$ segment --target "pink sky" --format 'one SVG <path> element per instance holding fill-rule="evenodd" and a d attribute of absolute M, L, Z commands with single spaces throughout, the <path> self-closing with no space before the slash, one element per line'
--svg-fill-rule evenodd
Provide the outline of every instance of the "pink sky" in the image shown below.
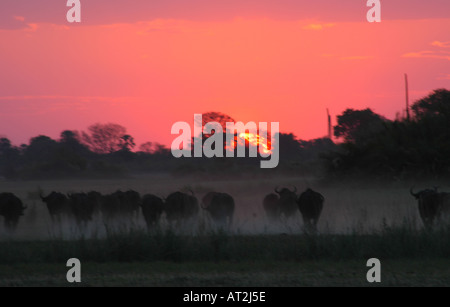
<path fill-rule="evenodd" d="M 219 1 L 185 0 L 82 1 L 82 23 L 78 25 L 65 22 L 66 7 L 60 1 L 46 0 L 41 1 L 7 0 L 0 3 L 0 135 L 10 138 L 14 144 L 27 143 L 29 138 L 42 134 L 57 138 L 62 130 L 85 130 L 91 124 L 112 122 L 126 126 L 138 145 L 147 141 L 156 141 L 170 146 L 173 137 L 169 131 L 175 121 L 193 121 L 193 113 L 220 111 L 242 121 L 279 121 L 281 132 L 291 132 L 304 140 L 326 135 L 326 108 L 330 109 L 334 119 L 347 108 L 369 108 L 391 119 L 404 109 L 404 72 L 409 74 L 411 102 L 438 88 L 450 88 L 450 1 L 382 1 L 382 23 L 367 23 L 365 1 L 305 1 L 301 0 Z"/>

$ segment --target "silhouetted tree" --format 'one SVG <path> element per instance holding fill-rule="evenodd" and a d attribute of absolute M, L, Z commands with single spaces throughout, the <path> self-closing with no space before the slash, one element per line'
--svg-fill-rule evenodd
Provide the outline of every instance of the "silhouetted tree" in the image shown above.
<path fill-rule="evenodd" d="M 235 123 L 235 120 L 230 116 L 226 114 L 219 112 L 207 112 L 202 115 L 202 131 L 207 123 L 215 122 L 219 124 L 222 131 L 220 132 L 213 129 L 211 134 L 203 133 L 201 140 L 197 135 L 192 138 L 192 151 L 194 150 L 194 146 L 200 143 L 203 145 L 205 141 L 215 134 L 218 133 L 223 134 L 219 137 L 223 140 L 223 157 L 226 157 L 226 152 L 232 150 L 234 145 L 235 155 L 236 156 L 237 145 L 244 146 L 247 152 L 250 145 L 249 139 L 251 139 L 253 145 L 257 145 L 260 139 L 264 144 L 267 140 L 262 140 L 260 135 L 262 132 L 258 130 L 258 125 L 255 130 L 256 135 L 246 135 L 246 137 L 239 136 L 236 131 L 228 131 L 226 127 L 226 123 Z M 268 138 L 269 146 L 270 148 L 270 134 L 266 137 Z M 227 142 L 228 138 L 233 141 L 229 145 Z M 259 145 L 256 150 L 259 154 Z M 195 123 L 199 125 L 201 123 Z"/>
<path fill-rule="evenodd" d="M 30 140 L 30 144 L 26 148 L 25 153 L 25 157 L 30 161 L 45 162 L 50 161 L 54 157 L 55 151 L 58 145 L 56 141 L 47 136 L 41 135 L 36 137 L 35 137 Z"/>
<path fill-rule="evenodd" d="M 319 160 L 323 154 L 326 154 L 331 151 L 336 149 L 336 144 L 330 139 L 327 137 L 323 137 L 325 138 L 320 138 L 306 141 L 304 140 L 299 140 L 300 150 L 300 156 L 302 161 L 315 160 Z"/>
<path fill-rule="evenodd" d="M 411 108 L 413 112 L 416 119 L 419 120 L 423 119 L 427 117 L 433 117 L 440 116 L 450 119 L 450 91 L 443 89 L 438 89 L 433 91 L 430 95 L 417 101 L 413 104 Z"/>
<path fill-rule="evenodd" d="M 121 140 L 119 147 L 120 145 L 121 150 L 126 151 L 131 151 L 135 146 L 134 138 L 132 136 L 128 135 L 125 135 L 120 138 Z"/>
<path fill-rule="evenodd" d="M 191 150 L 194 151 L 194 146 L 203 146 L 204 142 L 213 135 L 217 133 L 221 133 L 223 141 L 223 155 L 225 158 L 226 144 L 226 134 L 227 136 L 226 127 L 226 122 L 234 122 L 234 119 L 230 116 L 226 114 L 219 112 L 208 112 L 202 114 L 202 123 L 196 122 L 196 125 L 201 125 L 202 133 L 202 137 L 195 135 L 192 139 L 192 146 Z M 213 122 L 217 122 L 220 126 L 222 130 L 221 132 L 217 131 L 216 129 L 212 130 L 212 133 L 203 133 L 205 125 Z"/>
<path fill-rule="evenodd" d="M 60 142 L 64 142 L 66 143 L 74 141 L 78 141 L 79 137 L 79 136 L 77 131 L 66 130 L 62 132 L 61 131 L 60 138 Z"/>
<path fill-rule="evenodd" d="M 126 128 L 120 125 L 111 123 L 105 124 L 98 123 L 88 127 L 88 132 L 82 132 L 82 140 L 85 145 L 92 151 L 99 154 L 106 154 L 115 152 L 121 150 L 125 148 L 134 147 L 134 142 L 130 136 L 126 134 Z"/>
<path fill-rule="evenodd" d="M 297 139 L 295 135 L 291 133 L 280 133 L 279 136 L 279 146 L 280 156 L 283 160 L 288 159 L 292 160 L 293 159 L 299 160 L 302 148 L 301 147 L 300 141 L 298 140 Z"/>
<path fill-rule="evenodd" d="M 362 130 L 363 134 L 354 136 L 349 136 L 344 143 L 340 144 L 339 149 L 332 154 L 328 155 L 328 163 L 331 173 L 338 175 L 346 174 L 350 176 L 359 175 L 371 176 L 373 178 L 408 178 L 445 177 L 450 175 L 450 123 L 450 91 L 443 89 L 435 90 L 429 95 L 415 102 L 411 108 L 414 114 L 413 121 L 400 118 L 394 121 L 387 121 L 377 116 L 366 114 L 370 122 L 375 123 L 376 130 L 370 124 L 366 129 L 361 129 L 362 125 L 342 125 L 338 133 L 356 130 Z M 350 123 L 354 123 L 350 116 Z"/>
<path fill-rule="evenodd" d="M 81 155 L 85 155 L 88 154 L 89 150 L 81 141 L 81 137 L 78 131 L 65 130 L 60 134 L 60 138 L 59 142 L 62 146 L 64 149 L 73 151 L 74 152 Z"/>
<path fill-rule="evenodd" d="M 57 154 L 56 161 L 61 169 L 65 171 L 75 171 L 73 172 L 81 171 L 87 169 L 88 161 L 92 153 L 85 145 L 80 142 L 80 136 L 78 132 L 74 131 L 66 130 L 61 133 L 60 138 Z"/>
<path fill-rule="evenodd" d="M 19 163 L 20 153 L 19 149 L 13 146 L 8 138 L 2 137 L 4 138 L 0 138 L 0 174 L 4 175 L 7 178 L 11 178 L 15 177 L 17 164 Z"/>
<path fill-rule="evenodd" d="M 3 138 L 0 138 L 0 154 L 3 154 L 12 148 L 12 147 L 11 143 L 9 139 L 5 137 L 1 137 Z"/>
<path fill-rule="evenodd" d="M 234 119 L 230 116 L 226 114 L 219 112 L 209 112 L 202 114 L 202 121 L 201 126 L 202 124 L 202 131 L 207 123 L 216 122 L 220 124 L 223 132 L 226 132 L 226 123 L 229 122 L 233 122 L 234 124 Z M 204 135 L 204 138 L 207 138 L 211 135 Z M 199 124 L 201 123 L 197 123 L 195 124 Z M 193 136 L 196 137 L 198 136 Z"/>
<path fill-rule="evenodd" d="M 170 149 L 168 148 L 164 145 L 157 142 L 148 142 L 141 144 L 139 148 L 139 151 L 144 153 L 149 154 L 166 155 L 170 153 Z"/>
<path fill-rule="evenodd" d="M 334 128 L 334 135 L 339 138 L 344 138 L 345 141 L 350 142 L 359 143 L 364 142 L 367 138 L 369 136 L 380 131 L 384 128 L 384 123 L 388 121 L 387 119 L 375 113 L 369 108 L 362 110 L 358 110 L 348 109 L 343 112 L 343 114 L 337 117 L 338 124 Z"/>
<path fill-rule="evenodd" d="M 145 142 L 139 146 L 139 152 L 145 153 L 148 154 L 152 154 L 154 151 L 154 143 L 152 142 Z"/>

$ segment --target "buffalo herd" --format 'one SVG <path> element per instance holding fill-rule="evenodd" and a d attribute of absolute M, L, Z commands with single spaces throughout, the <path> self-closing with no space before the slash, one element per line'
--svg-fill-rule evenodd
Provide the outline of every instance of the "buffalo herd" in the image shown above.
<path fill-rule="evenodd" d="M 411 195 L 418 201 L 418 205 L 419 213 L 424 224 L 426 228 L 430 229 L 439 223 L 446 222 L 450 221 L 450 193 L 438 192 L 438 188 L 431 189 L 427 189 L 414 193 L 412 187 L 410 190 Z"/>
<path fill-rule="evenodd" d="M 103 194 L 93 191 L 86 193 L 73 193 L 65 194 L 54 191 L 46 195 L 40 194 L 40 198 L 46 206 L 52 222 L 59 223 L 64 219 L 70 218 L 75 221 L 78 226 L 83 227 L 96 216 L 101 216 L 104 221 L 112 221 L 119 218 L 133 219 L 141 212 L 148 228 L 151 229 L 157 225 L 163 215 L 169 224 L 178 225 L 186 221 L 195 219 L 202 209 L 216 225 L 227 228 L 231 226 L 235 212 L 235 200 L 230 194 L 219 192 L 208 192 L 201 199 L 200 203 L 192 191 L 186 192 L 176 191 L 164 198 L 151 194 L 140 195 L 137 191 L 129 190 L 124 192 L 120 190 L 109 194 Z M 262 201 L 262 207 L 269 221 L 286 220 L 293 219 L 298 212 L 302 216 L 305 232 L 317 232 L 317 224 L 323 208 L 325 198 L 319 193 L 309 188 L 298 195 L 295 186 L 291 189 L 286 187 L 280 188 L 276 187 L 273 193 L 266 195 Z M 438 192 L 436 188 L 414 192 L 411 188 L 410 193 L 418 202 L 419 214 L 426 228 L 431 228 L 435 225 L 450 217 L 450 193 Z M 12 231 L 17 227 L 20 218 L 26 208 L 18 197 L 11 193 L 0 193 L 0 216 L 3 216 L 5 228 Z"/>
<path fill-rule="evenodd" d="M 24 215 L 25 206 L 24 208 L 22 201 L 18 197 L 11 193 L 0 193 L 0 215 L 4 217 L 4 222 L 5 228 L 9 230 L 13 230 L 17 227 L 19 220 L 20 216 Z"/>
<path fill-rule="evenodd" d="M 273 221 L 283 217 L 287 219 L 294 217 L 294 216 L 298 210 L 301 214 L 303 219 L 305 230 L 309 232 L 315 232 L 317 229 L 317 223 L 323 208 L 324 198 L 321 194 L 309 188 L 298 196 L 297 195 L 297 190 L 294 186 L 293 189 L 283 188 L 275 188 L 275 193 L 267 194 L 263 201 L 263 206 L 268 218 Z"/>

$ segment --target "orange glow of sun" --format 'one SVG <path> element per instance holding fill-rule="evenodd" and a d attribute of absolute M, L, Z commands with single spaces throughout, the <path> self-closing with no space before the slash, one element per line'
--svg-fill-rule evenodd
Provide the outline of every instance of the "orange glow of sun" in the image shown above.
<path fill-rule="evenodd" d="M 256 146 L 261 145 L 260 151 L 265 154 L 271 154 L 272 152 L 270 148 L 271 148 L 271 142 L 258 134 L 250 133 L 241 133 L 240 132 L 239 137 L 248 141 L 250 145 Z"/>

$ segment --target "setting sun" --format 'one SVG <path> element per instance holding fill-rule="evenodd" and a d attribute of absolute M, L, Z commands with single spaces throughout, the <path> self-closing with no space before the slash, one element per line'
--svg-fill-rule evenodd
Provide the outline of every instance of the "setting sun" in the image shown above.
<path fill-rule="evenodd" d="M 267 140 L 266 138 L 262 137 L 258 134 L 248 133 L 240 133 L 239 136 L 242 139 L 244 139 L 249 142 L 250 145 L 256 146 L 260 146 L 259 149 L 263 154 L 271 154 L 272 152 L 270 148 L 271 148 L 271 141 Z"/>

